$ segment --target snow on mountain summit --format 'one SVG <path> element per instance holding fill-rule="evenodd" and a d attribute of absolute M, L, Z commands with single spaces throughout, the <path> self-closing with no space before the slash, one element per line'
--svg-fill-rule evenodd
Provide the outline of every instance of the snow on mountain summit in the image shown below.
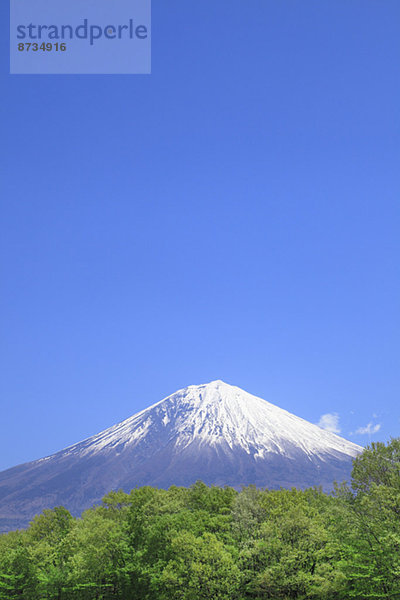
<path fill-rule="evenodd" d="M 192 444 L 218 446 L 232 450 L 240 448 L 257 458 L 261 458 L 270 453 L 293 456 L 297 449 L 309 455 L 319 455 L 341 453 L 354 457 L 361 451 L 360 447 L 318 427 L 258 397 L 251 395 L 238 387 L 227 384 L 220 380 L 201 385 L 192 385 L 180 390 L 122 422 L 68 449 L 73 452 L 80 451 L 87 453 L 103 452 L 117 447 L 134 446 L 140 445 L 147 436 L 161 435 L 164 442 L 173 442 L 177 450 L 182 450 Z"/>

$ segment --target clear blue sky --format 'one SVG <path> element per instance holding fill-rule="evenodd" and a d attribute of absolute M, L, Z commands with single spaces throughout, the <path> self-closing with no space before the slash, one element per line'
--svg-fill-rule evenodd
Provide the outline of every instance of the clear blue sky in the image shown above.
<path fill-rule="evenodd" d="M 235 384 L 311 421 L 318 422 L 322 414 L 336 414 L 342 435 L 361 444 L 400 435 L 399 387 L 400 329 L 400 0 L 200 0 L 153 0 L 153 72 L 151 76 L 9 76 L 8 71 L 8 13 L 5 1 L 1 5 L 1 328 L 1 412 L 0 469 L 44 456 L 106 428 L 184 386 L 219 379 Z M 380 430 L 371 435 L 353 433 L 367 424 Z"/>

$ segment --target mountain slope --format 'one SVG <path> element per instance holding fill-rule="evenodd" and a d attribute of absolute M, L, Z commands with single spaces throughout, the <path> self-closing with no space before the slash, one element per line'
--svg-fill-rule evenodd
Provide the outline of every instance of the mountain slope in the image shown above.
<path fill-rule="evenodd" d="M 150 485 L 165 487 L 172 485 L 189 485 L 199 479 L 208 484 L 240 486 L 250 484 L 269 488 L 319 485 L 331 489 L 333 481 L 349 478 L 352 460 L 362 449 L 358 446 L 320 428 L 238 388 L 218 380 L 205 385 L 187 387 L 120 423 L 96 435 L 48 457 L 12 468 L 0 473 L 0 530 L 23 526 L 38 512 L 44 508 L 62 504 L 75 514 L 90 506 L 111 489 L 122 488 L 128 491 L 135 486 Z"/>

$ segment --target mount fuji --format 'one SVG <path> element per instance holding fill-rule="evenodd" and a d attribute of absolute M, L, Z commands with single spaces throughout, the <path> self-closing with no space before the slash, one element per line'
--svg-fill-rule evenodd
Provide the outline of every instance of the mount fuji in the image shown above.
<path fill-rule="evenodd" d="M 361 452 L 362 448 L 239 388 L 220 381 L 184 388 L 111 428 L 47 457 L 0 472 L 0 531 L 26 526 L 31 518 L 45 508 L 63 505 L 76 515 L 100 500 L 109 490 L 123 488 L 126 492 L 137 486 L 149 485 L 166 488 L 172 485 L 187 486 L 200 479 L 209 485 L 228 485 L 238 488 L 243 485 L 253 484 L 264 488 L 321 486 L 326 490 L 332 489 L 334 480 L 349 479 L 353 459 Z"/>

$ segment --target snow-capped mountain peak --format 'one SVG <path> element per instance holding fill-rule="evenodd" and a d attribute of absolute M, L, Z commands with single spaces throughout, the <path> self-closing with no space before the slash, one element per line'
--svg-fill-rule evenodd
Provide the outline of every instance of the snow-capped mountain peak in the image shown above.
<path fill-rule="evenodd" d="M 171 484 L 188 486 L 200 479 L 207 484 L 230 485 L 239 488 L 243 485 L 253 484 L 260 487 L 305 487 L 318 485 L 331 490 L 334 480 L 348 479 L 352 468 L 352 459 L 363 449 L 239 388 L 218 380 L 202 385 L 192 385 L 180 390 L 116 425 L 50 456 L 0 472 L 0 526 L 3 530 L 23 526 L 39 511 L 61 504 L 76 514 L 96 503 L 110 490 L 122 488 L 127 491 L 142 484 L 168 488 Z"/>
<path fill-rule="evenodd" d="M 208 445 L 232 450 L 240 448 L 257 459 L 263 457 L 268 453 L 282 454 L 291 458 L 299 449 L 308 455 L 320 455 L 342 453 L 354 457 L 361 451 L 360 447 L 320 428 L 278 407 L 235 386 L 230 385 L 220 380 L 201 385 L 192 385 L 180 390 L 124 421 L 72 447 L 70 451 L 88 453 L 103 452 L 118 447 L 138 446 L 150 435 L 161 434 L 163 439 L 169 443 L 173 443 L 178 451 L 192 445 L 203 446 Z"/>

